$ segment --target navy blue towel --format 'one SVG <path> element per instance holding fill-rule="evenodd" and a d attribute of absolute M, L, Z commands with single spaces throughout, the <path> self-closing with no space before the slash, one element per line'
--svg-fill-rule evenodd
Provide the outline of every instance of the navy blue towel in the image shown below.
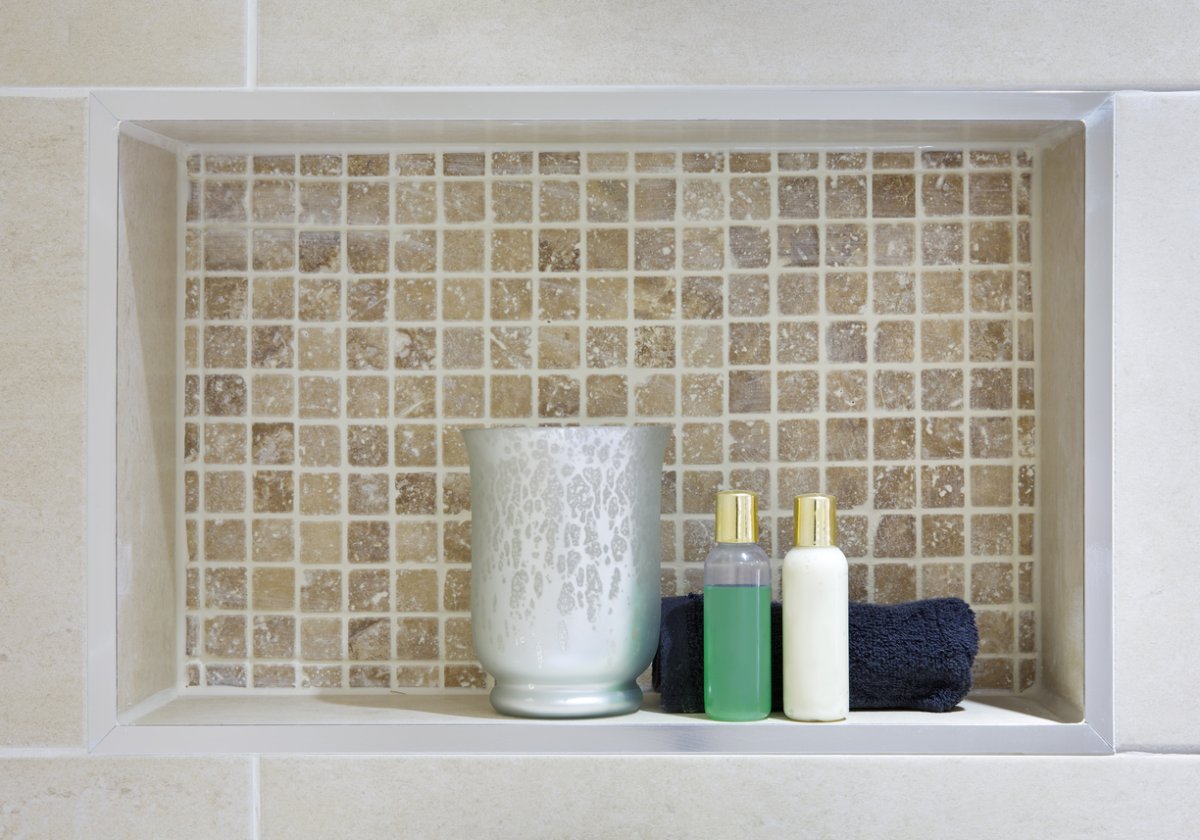
<path fill-rule="evenodd" d="M 895 605 L 849 604 L 850 709 L 906 709 L 935 712 L 951 711 L 967 694 L 971 686 L 971 668 L 978 649 L 978 635 L 973 612 L 965 602 L 956 598 L 940 598 Z M 704 711 L 703 672 L 703 596 L 694 594 L 663 599 L 659 648 L 653 663 L 653 688 L 661 694 L 661 707 L 668 712 L 691 713 Z M 773 711 L 782 711 L 782 611 L 780 603 L 772 603 L 772 677 Z"/>

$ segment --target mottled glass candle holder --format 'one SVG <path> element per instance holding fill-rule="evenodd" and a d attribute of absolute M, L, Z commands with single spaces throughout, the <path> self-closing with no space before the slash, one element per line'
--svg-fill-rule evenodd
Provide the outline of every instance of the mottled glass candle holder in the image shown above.
<path fill-rule="evenodd" d="M 471 542 L 472 560 L 471 617 L 477 656 L 496 682 L 489 698 L 496 711 L 515 716 L 563 718 L 617 715 L 636 711 L 643 697 L 635 679 L 650 664 L 658 639 L 660 560 L 660 484 L 668 429 L 664 427 L 605 427 L 499 428 L 463 431 L 469 456 L 472 506 Z"/>

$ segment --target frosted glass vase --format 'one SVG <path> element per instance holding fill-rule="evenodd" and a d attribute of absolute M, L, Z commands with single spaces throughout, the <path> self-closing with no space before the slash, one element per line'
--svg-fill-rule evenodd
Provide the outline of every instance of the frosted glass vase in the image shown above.
<path fill-rule="evenodd" d="M 635 679 L 649 665 L 657 645 L 660 610 L 660 489 L 667 430 L 664 426 L 465 429 L 471 479 L 472 623 L 477 657 L 495 681 L 490 700 L 496 711 L 515 716 L 565 718 L 616 715 L 636 711 L 643 697 Z"/>

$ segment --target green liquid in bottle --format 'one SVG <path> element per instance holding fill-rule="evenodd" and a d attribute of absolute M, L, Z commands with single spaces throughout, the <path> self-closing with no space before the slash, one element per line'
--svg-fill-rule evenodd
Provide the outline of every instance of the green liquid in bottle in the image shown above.
<path fill-rule="evenodd" d="M 765 719 L 771 711 L 770 599 L 770 588 L 765 586 L 705 586 L 704 593 L 704 681 L 706 715 L 713 719 L 727 721 L 747 721 Z"/>

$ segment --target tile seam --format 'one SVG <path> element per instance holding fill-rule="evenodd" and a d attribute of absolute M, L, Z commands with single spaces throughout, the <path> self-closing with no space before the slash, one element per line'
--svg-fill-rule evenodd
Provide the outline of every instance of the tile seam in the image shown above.
<path fill-rule="evenodd" d="M 258 88 L 258 69 L 259 27 L 258 0 L 246 0 L 245 60 L 245 87 L 252 90 Z"/>

